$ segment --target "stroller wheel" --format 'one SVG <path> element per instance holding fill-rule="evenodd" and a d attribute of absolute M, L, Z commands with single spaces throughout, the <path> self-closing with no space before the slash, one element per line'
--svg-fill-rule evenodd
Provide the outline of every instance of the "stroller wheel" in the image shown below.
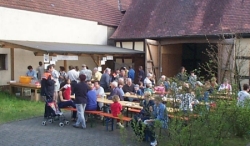
<path fill-rule="evenodd" d="M 60 122 L 59 125 L 60 127 L 64 127 L 64 123 Z"/>
<path fill-rule="evenodd" d="M 69 125 L 69 121 L 67 121 L 63 122 L 67 125 Z"/>
<path fill-rule="evenodd" d="M 48 121 L 49 123 L 53 123 L 53 119 L 49 119 Z"/>
<path fill-rule="evenodd" d="M 46 126 L 46 121 L 43 121 L 42 124 L 42 126 Z"/>

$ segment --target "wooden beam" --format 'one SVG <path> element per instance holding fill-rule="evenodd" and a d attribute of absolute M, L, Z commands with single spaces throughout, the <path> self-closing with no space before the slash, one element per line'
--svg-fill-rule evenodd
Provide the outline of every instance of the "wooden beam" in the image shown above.
<path fill-rule="evenodd" d="M 159 75 L 157 79 L 156 77 L 156 81 L 162 74 L 162 51 L 161 44 L 159 41 L 158 46 L 158 52 L 159 58 L 158 56 L 159 60 L 159 66 L 158 64 L 159 68 L 159 74 L 157 75 Z"/>
<path fill-rule="evenodd" d="M 203 38 L 169 38 L 161 40 L 161 45 L 177 44 L 184 43 L 219 43 L 220 41 L 219 39 L 211 38 L 206 39 L 205 37 Z"/>
<path fill-rule="evenodd" d="M 159 44 L 158 41 L 154 40 L 146 39 L 146 43 L 150 45 L 156 45 L 157 46 Z"/>
<path fill-rule="evenodd" d="M 99 56 L 97 56 L 98 62 L 98 67 L 102 66 L 101 65 L 101 57 Z"/>
<path fill-rule="evenodd" d="M 11 62 L 11 80 L 14 80 L 14 48 L 10 48 Z"/>
<path fill-rule="evenodd" d="M 97 67 L 98 65 L 98 60 L 97 62 L 94 56 L 94 55 L 90 55 L 90 56 L 95 63 Z"/>
<path fill-rule="evenodd" d="M 134 51 L 135 49 L 135 41 L 133 41 L 132 48 Z"/>
<path fill-rule="evenodd" d="M 66 60 L 64 60 L 64 64 L 65 72 L 69 71 L 68 70 L 68 61 Z"/>

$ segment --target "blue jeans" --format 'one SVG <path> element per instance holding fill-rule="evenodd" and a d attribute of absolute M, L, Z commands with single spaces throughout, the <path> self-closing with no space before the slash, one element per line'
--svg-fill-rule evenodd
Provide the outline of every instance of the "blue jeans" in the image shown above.
<path fill-rule="evenodd" d="M 84 115 L 86 104 L 74 104 L 76 105 L 77 113 L 78 118 L 77 119 L 76 126 L 80 126 L 78 125 L 82 124 L 82 127 L 85 128 L 86 128 L 86 123 Z"/>
<path fill-rule="evenodd" d="M 204 100 L 204 102 L 208 102 L 209 100 L 209 95 L 210 95 L 209 91 L 207 91 L 204 93 L 204 97 L 200 97 L 199 100 L 200 101 Z"/>
<path fill-rule="evenodd" d="M 61 108 L 71 107 L 76 108 L 76 107 L 73 101 L 71 100 L 67 101 L 65 101 L 58 103 L 59 110 Z M 74 110 L 72 113 L 72 118 L 76 118 L 76 113 Z"/>

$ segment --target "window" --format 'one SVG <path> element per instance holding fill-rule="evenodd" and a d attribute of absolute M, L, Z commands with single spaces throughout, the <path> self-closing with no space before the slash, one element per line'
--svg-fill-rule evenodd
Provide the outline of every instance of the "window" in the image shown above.
<path fill-rule="evenodd" d="M 0 70 L 7 70 L 7 54 L 0 54 Z"/>

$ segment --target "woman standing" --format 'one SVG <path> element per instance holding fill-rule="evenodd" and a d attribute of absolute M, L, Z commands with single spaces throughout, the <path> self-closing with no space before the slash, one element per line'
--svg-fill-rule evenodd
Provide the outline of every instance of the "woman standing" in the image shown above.
<path fill-rule="evenodd" d="M 84 115 L 86 105 L 87 101 L 87 97 L 88 87 L 86 83 L 85 84 L 86 76 L 83 74 L 82 74 L 78 77 L 80 78 L 80 82 L 75 85 L 75 90 L 74 88 L 75 94 L 75 101 L 74 101 L 76 106 L 77 112 L 77 121 L 74 125 L 73 123 L 73 127 L 78 128 L 84 128 L 82 129 L 86 128 L 86 123 Z M 80 125 L 81 123 L 81 127 Z"/>

